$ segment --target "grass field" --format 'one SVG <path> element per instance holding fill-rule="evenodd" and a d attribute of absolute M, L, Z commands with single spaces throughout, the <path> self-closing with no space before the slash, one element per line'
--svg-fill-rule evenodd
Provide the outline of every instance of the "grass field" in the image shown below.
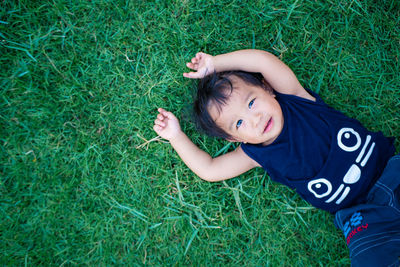
<path fill-rule="evenodd" d="M 184 165 L 169 144 L 157 138 L 152 128 L 157 106 L 172 110 L 180 119 L 182 127 L 195 143 L 213 155 L 232 149 L 234 145 L 203 136 L 196 132 L 190 121 L 191 102 L 195 83 L 182 77 L 186 62 L 198 51 L 216 54 L 247 48 L 265 49 L 278 56 L 293 69 L 303 85 L 319 93 L 327 103 L 362 122 L 369 129 L 400 137 L 400 51 L 400 1 L 346 0 L 246 1 L 234 0 L 210 1 L 79 0 L 21 1 L 1 0 L 0 9 L 0 265 L 12 266 L 126 265 L 131 266 L 345 266 L 350 264 L 344 238 L 333 224 L 331 215 L 313 208 L 284 186 L 271 182 L 262 170 L 253 170 L 237 178 L 221 183 L 208 183 L 197 177 Z M 400 144 L 398 138 L 395 144 L 399 152 Z"/>

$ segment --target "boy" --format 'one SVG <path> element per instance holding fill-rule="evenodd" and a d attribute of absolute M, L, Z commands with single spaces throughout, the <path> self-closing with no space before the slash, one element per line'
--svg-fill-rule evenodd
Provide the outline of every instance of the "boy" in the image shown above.
<path fill-rule="evenodd" d="M 154 130 L 162 137 L 168 140 L 188 167 L 204 180 L 215 182 L 235 177 L 255 167 L 263 167 L 272 179 L 293 188 L 306 200 L 314 206 L 336 214 L 335 224 L 344 232 L 353 266 L 399 266 L 400 251 L 400 156 L 395 156 L 391 159 L 395 151 L 393 138 L 386 138 L 380 133 L 374 133 L 367 130 L 358 122 L 327 106 L 318 95 L 303 88 L 290 68 L 270 53 L 258 50 L 243 50 L 216 56 L 199 53 L 186 65 L 195 72 L 184 73 L 184 77 L 204 79 L 199 86 L 195 108 L 197 124 L 209 135 L 220 137 L 232 142 L 241 142 L 237 149 L 218 157 L 213 158 L 193 144 L 181 130 L 177 118 L 171 113 L 161 108 L 155 121 Z M 249 73 L 260 73 L 263 79 L 258 79 Z"/>

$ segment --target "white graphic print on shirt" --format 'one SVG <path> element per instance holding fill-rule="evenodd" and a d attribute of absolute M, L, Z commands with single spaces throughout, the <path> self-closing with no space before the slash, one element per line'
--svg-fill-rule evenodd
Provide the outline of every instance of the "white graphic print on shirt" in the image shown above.
<path fill-rule="evenodd" d="M 358 156 L 355 161 L 351 166 L 346 173 L 343 178 L 343 183 L 339 187 L 324 203 L 330 203 L 336 199 L 336 204 L 339 205 L 348 195 L 350 191 L 350 184 L 354 184 L 358 182 L 361 176 L 361 168 L 365 166 L 369 159 L 373 151 L 375 146 L 375 142 L 373 142 L 369 148 L 367 154 L 366 151 L 371 140 L 371 136 L 367 135 L 365 142 Z M 353 152 L 359 149 L 361 145 L 362 141 L 360 135 L 352 128 L 343 128 L 339 130 L 337 137 L 337 145 L 344 151 L 349 152 Z M 308 184 L 308 190 L 313 193 L 316 198 L 322 198 L 327 197 L 331 194 L 332 190 L 332 186 L 328 179 L 322 178 L 321 178 L 310 181 Z M 352 139 L 354 144 L 348 145 L 348 142 L 344 142 Z M 327 190 L 320 190 L 324 186 Z M 339 197 L 340 193 L 342 195 Z"/>

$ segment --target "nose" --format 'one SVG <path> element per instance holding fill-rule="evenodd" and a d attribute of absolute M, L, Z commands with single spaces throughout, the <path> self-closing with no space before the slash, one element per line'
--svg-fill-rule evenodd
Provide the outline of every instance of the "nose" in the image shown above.
<path fill-rule="evenodd" d="M 252 114 L 251 117 L 251 122 L 253 127 L 256 128 L 258 127 L 261 120 L 261 114 L 259 113 L 255 113 L 257 114 Z"/>

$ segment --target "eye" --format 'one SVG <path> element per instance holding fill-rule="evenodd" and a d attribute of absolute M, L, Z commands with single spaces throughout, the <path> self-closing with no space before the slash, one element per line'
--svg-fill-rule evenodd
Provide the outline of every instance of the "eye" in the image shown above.
<path fill-rule="evenodd" d="M 249 102 L 248 107 L 251 108 L 253 106 L 255 99 L 256 98 L 253 99 Z"/>
<path fill-rule="evenodd" d="M 236 128 L 238 129 L 241 125 L 243 121 L 243 119 L 242 121 L 241 119 L 237 121 Z"/>

